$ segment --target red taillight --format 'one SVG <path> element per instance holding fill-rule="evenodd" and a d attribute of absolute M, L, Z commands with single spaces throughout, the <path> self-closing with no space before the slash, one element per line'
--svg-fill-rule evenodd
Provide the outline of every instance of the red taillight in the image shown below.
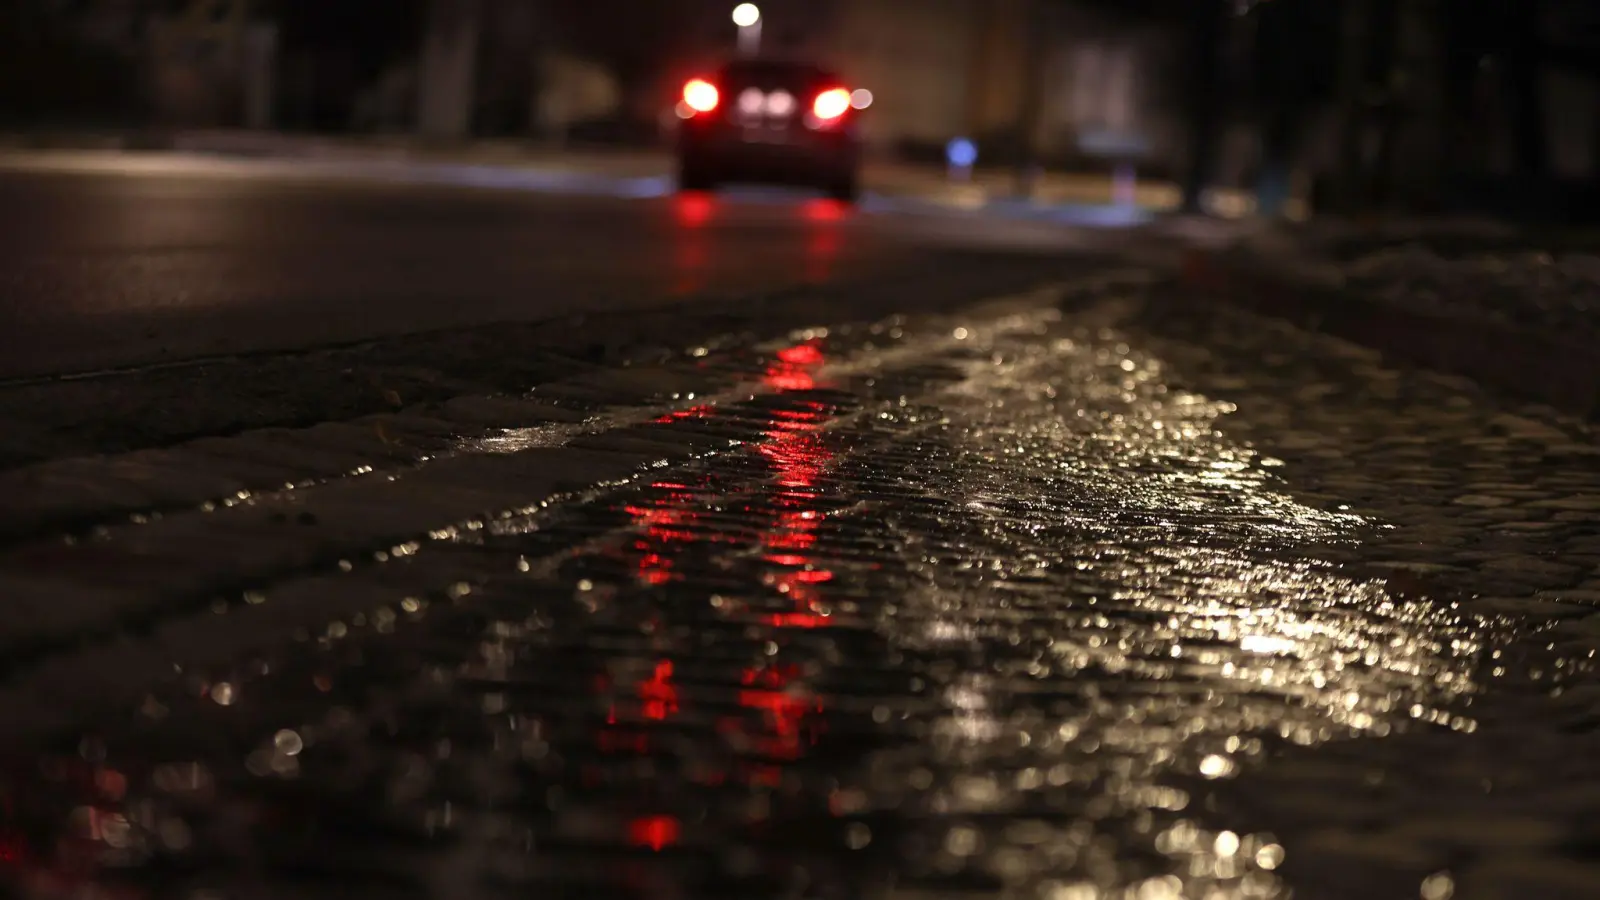
<path fill-rule="evenodd" d="M 849 91 L 843 88 L 833 88 L 824 91 L 816 97 L 813 106 L 813 112 L 817 118 L 827 120 L 839 118 L 844 115 L 851 106 L 851 95 Z"/>
<path fill-rule="evenodd" d="M 707 113 L 713 111 L 719 103 L 719 93 L 716 87 L 703 79 L 693 79 L 686 84 L 683 90 L 683 101 L 691 110 L 701 113 Z"/>

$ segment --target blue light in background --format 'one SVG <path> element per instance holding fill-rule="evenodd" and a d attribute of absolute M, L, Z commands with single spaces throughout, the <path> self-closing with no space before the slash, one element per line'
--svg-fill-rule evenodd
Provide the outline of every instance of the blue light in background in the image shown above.
<path fill-rule="evenodd" d="M 978 154 L 977 146 L 970 140 L 964 137 L 952 139 L 947 145 L 946 150 L 947 159 L 950 165 L 962 168 L 968 168 L 975 164 Z"/>

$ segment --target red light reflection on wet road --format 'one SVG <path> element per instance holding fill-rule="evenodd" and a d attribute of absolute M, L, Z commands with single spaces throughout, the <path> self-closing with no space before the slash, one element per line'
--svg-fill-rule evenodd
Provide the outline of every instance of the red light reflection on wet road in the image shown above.
<path fill-rule="evenodd" d="M 664 492 L 654 505 L 628 505 L 625 510 L 643 530 L 639 537 L 632 542 L 632 549 L 638 553 L 636 565 L 641 581 L 654 586 L 663 585 L 679 577 L 676 573 L 671 551 L 673 546 L 696 541 L 698 536 L 692 527 L 699 515 L 696 503 L 699 495 L 686 485 L 670 482 L 657 482 L 653 487 Z"/>
<path fill-rule="evenodd" d="M 780 392 L 794 392 L 812 390 L 816 386 L 815 371 L 826 361 L 816 340 L 781 349 L 776 355 L 776 359 L 768 366 L 763 375 L 763 382 L 768 388 Z"/>
<path fill-rule="evenodd" d="M 821 431 L 834 412 L 822 402 L 796 395 L 765 413 L 771 417 L 754 449 L 772 474 L 769 481 L 732 490 L 682 479 L 655 481 L 644 497 L 624 508 L 637 531 L 622 550 L 640 585 L 658 589 L 682 582 L 696 552 L 708 541 L 750 546 L 770 569 L 762 582 L 783 599 L 784 610 L 761 615 L 758 623 L 777 632 L 828 626 L 822 594 L 835 575 L 816 565 L 814 551 L 825 515 L 821 507 L 822 477 L 833 458 Z M 697 775 L 706 784 L 780 785 L 786 765 L 802 758 L 823 732 L 824 701 L 809 688 L 801 666 L 772 659 L 741 672 L 734 697 L 737 711 L 719 710 L 715 727 L 742 758 L 729 768 Z M 638 661 L 620 660 L 593 682 L 597 692 L 607 699 L 605 722 L 596 737 L 596 748 L 604 755 L 648 756 L 665 751 L 659 726 L 682 715 L 685 706 L 676 681 L 678 673 L 671 659 L 659 659 L 642 668 Z M 827 359 L 821 340 L 810 340 L 777 350 L 762 377 L 767 387 L 780 395 L 812 390 Z M 658 851 L 679 841 L 679 819 L 654 812 L 626 823 L 628 843 Z M 707 511 L 709 498 L 760 512 L 766 521 L 758 530 L 719 530 Z M 664 422 L 716 416 L 711 407 L 699 407 L 666 416 Z M 585 783 L 596 784 L 605 778 L 599 768 L 589 768 Z M 736 613 L 739 607 L 730 603 L 725 612 Z"/>
<path fill-rule="evenodd" d="M 674 195 L 673 210 L 677 223 L 687 228 L 695 228 L 705 225 L 710 221 L 715 210 L 715 198 L 710 194 L 698 192 L 687 192 Z"/>
<path fill-rule="evenodd" d="M 120 771 L 71 759 L 43 759 L 23 781 L 0 781 L 0 882 L 20 891 L 19 896 L 42 897 L 93 897 L 108 900 L 142 900 L 151 894 L 142 888 L 98 884 L 97 878 L 128 832 L 131 813 L 126 806 L 128 778 Z M 22 786 L 62 792 L 72 800 L 70 829 L 51 841 L 33 844 L 18 823 L 25 818 L 18 809 Z M 47 808 L 30 807 L 31 814 L 41 820 L 54 817 L 60 804 L 52 801 Z"/>
<path fill-rule="evenodd" d="M 681 829 L 679 822 L 675 817 L 664 815 L 652 815 L 631 820 L 628 825 L 628 834 L 629 842 L 636 846 L 645 847 L 658 852 L 678 841 Z"/>
<path fill-rule="evenodd" d="M 811 198 L 801 205 L 801 213 L 803 218 L 812 223 L 833 223 L 843 221 L 852 211 L 852 207 L 839 201 L 825 198 Z"/>
<path fill-rule="evenodd" d="M 803 204 L 801 214 L 806 223 L 806 232 L 804 262 L 806 280 L 812 282 L 826 282 L 832 278 L 844 243 L 842 224 L 852 210 L 846 205 L 829 199 L 815 199 Z"/>
<path fill-rule="evenodd" d="M 819 433 L 830 414 L 822 403 L 802 400 L 796 407 L 773 410 L 773 420 L 755 449 L 771 464 L 778 489 L 773 497 L 778 510 L 760 539 L 766 560 L 778 565 L 803 569 L 811 564 L 805 553 L 814 545 L 822 514 L 816 507 L 816 481 L 832 459 Z M 640 532 L 630 546 L 640 581 L 657 587 L 679 579 L 676 557 L 684 550 L 700 542 L 720 539 L 709 529 L 698 526 L 703 515 L 705 497 L 701 491 L 686 483 L 661 481 L 651 485 L 657 493 L 645 501 L 625 507 Z M 814 389 L 817 372 L 827 361 L 819 340 L 811 340 L 780 349 L 762 376 L 765 384 L 779 394 Z M 785 572 L 777 576 L 778 590 L 794 599 L 828 578 L 807 572 Z M 715 415 L 713 407 L 700 406 L 663 416 L 662 422 Z"/>
<path fill-rule="evenodd" d="M 664 260 L 670 268 L 669 282 L 674 297 L 706 292 L 715 283 L 726 284 L 725 273 L 731 269 L 747 273 L 754 283 L 763 283 L 775 266 L 788 274 L 790 281 L 814 284 L 830 283 L 863 256 L 864 232 L 852 206 L 819 197 L 795 204 L 775 207 L 746 204 L 736 199 L 708 193 L 686 192 L 666 199 L 667 225 Z M 728 249 L 737 241 L 742 247 L 737 251 Z"/>
<path fill-rule="evenodd" d="M 825 358 L 815 341 L 780 349 L 776 355 L 781 362 L 795 366 L 818 366 L 825 362 Z"/>
<path fill-rule="evenodd" d="M 656 665 L 653 675 L 639 685 L 639 696 L 642 706 L 642 712 L 647 719 L 661 721 L 678 712 L 679 706 L 677 689 L 672 683 L 673 665 L 670 660 L 663 660 Z"/>
<path fill-rule="evenodd" d="M 763 756 L 782 761 L 797 760 L 807 747 L 815 743 L 822 729 L 820 715 L 824 709 L 824 703 L 804 686 L 801 669 L 792 663 L 744 671 L 738 701 L 741 706 L 762 714 L 767 731 L 757 737 L 755 747 Z"/>
<path fill-rule="evenodd" d="M 713 412 L 714 408 L 709 405 L 700 405 L 692 407 L 673 411 L 654 419 L 657 424 L 663 424 L 690 419 L 705 418 Z"/>
<path fill-rule="evenodd" d="M 674 682 L 674 663 L 670 660 L 661 660 L 655 664 L 650 674 L 636 683 L 634 693 L 639 713 L 643 718 L 653 721 L 663 721 L 678 713 L 680 708 L 678 690 Z M 603 694 L 611 692 L 614 679 L 611 675 L 601 675 L 595 681 L 596 690 Z M 608 708 L 607 724 L 615 724 L 620 720 L 617 705 L 614 701 Z"/>
<path fill-rule="evenodd" d="M 786 628 L 815 628 L 827 625 L 826 617 L 820 614 L 819 585 L 832 579 L 830 571 L 815 569 L 811 553 L 823 516 L 817 505 L 820 495 L 816 482 L 833 458 L 820 433 L 829 415 L 825 406 L 815 402 L 803 402 L 795 408 L 778 410 L 759 452 L 771 462 L 779 489 L 773 499 L 780 510 L 763 538 L 764 559 L 784 569 L 773 576 L 774 587 L 792 603 L 792 610 L 767 616 L 766 624 Z M 812 340 L 782 349 L 764 374 L 767 385 L 779 391 L 814 388 L 814 371 L 827 362 L 819 341 Z"/>
<path fill-rule="evenodd" d="M 672 292 L 674 296 L 684 296 L 704 291 L 711 263 L 710 238 L 704 231 L 716 210 L 714 197 L 701 193 L 679 193 L 673 198 L 671 209 L 674 222 L 671 262 L 672 270 Z"/>

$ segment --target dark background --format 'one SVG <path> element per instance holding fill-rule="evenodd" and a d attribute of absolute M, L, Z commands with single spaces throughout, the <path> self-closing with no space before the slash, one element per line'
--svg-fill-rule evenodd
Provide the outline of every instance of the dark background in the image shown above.
<path fill-rule="evenodd" d="M 1595 177 L 1600 168 L 1600 100 L 1551 93 L 1550 78 L 1577 79 L 1600 99 L 1600 3 L 1556 0 L 1017 0 L 1038 24 L 1089 13 L 1109 27 L 1165 32 L 1170 48 L 1148 62 L 1142 80 L 1182 133 L 1163 157 L 1140 162 L 1146 172 L 1183 179 L 1193 209 L 1204 186 L 1222 177 L 1229 134 L 1248 133 L 1258 149 L 1240 171 L 1266 196 L 1298 170 L 1312 171 L 1319 208 L 1409 207 L 1427 211 L 1463 208 L 1545 217 L 1593 217 Z M 277 24 L 279 85 L 273 103 L 273 128 L 335 135 L 356 130 L 358 98 L 391 71 L 419 60 L 430 26 L 427 0 L 9 0 L 0 4 L 0 127 L 14 131 L 169 128 L 151 104 L 144 32 L 161 16 L 242 15 Z M 581 143 L 643 146 L 660 143 L 660 83 L 693 55 L 732 41 L 725 0 L 483 0 L 526 24 L 519 30 L 495 24 L 480 35 L 469 138 L 576 139 Z M 612 75 L 626 101 L 613 115 L 566 124 L 558 135 L 533 120 L 529 99 L 541 86 L 532 58 L 557 51 L 589 60 Z M 1041 153 L 1028 124 L 1038 112 L 1026 89 L 1012 120 L 977 134 L 985 165 L 1109 168 L 1116 160 Z M 1587 168 L 1556 165 L 1562 138 L 1588 130 Z M 910 160 L 937 161 L 941 141 L 898 141 L 888 149 Z M 116 11 L 115 38 L 85 40 L 83 24 L 108 9 Z M 1338 119 L 1337 153 L 1315 151 L 1316 122 L 1331 115 Z M 816 0 L 786 22 L 820 21 L 852 0 Z M 769 44 L 802 46 L 806 35 L 774 25 Z M 1050 51 L 1020 44 L 1007 51 L 1020 58 Z M 239 115 L 225 111 L 214 124 L 234 128 Z M 766 6 L 782 13 L 793 0 L 768 0 Z M 404 130 L 412 125 L 401 116 L 386 127 Z M 1360 10 L 1358 27 L 1346 27 L 1352 10 Z"/>

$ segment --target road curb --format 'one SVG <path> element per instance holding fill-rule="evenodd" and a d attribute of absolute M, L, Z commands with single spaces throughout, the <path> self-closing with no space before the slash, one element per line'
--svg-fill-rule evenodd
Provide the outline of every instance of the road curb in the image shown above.
<path fill-rule="evenodd" d="M 1600 354 L 1576 340 L 1467 313 L 1445 315 L 1405 309 L 1364 292 L 1298 278 L 1278 266 L 1234 251 L 1193 251 L 1186 254 L 1174 286 L 1222 302 L 1373 348 L 1393 360 L 1471 379 L 1485 387 L 1514 398 L 1543 404 L 1586 420 L 1600 419 Z"/>
<path fill-rule="evenodd" d="M 532 142 L 479 140 L 439 143 L 408 136 L 346 136 L 238 131 L 152 131 L 89 133 L 0 133 L 0 154 L 89 153 L 144 155 L 174 154 L 237 160 L 297 162 L 310 165 L 385 165 L 437 170 L 475 170 L 482 175 L 562 176 L 599 181 L 660 181 L 671 177 L 670 151 L 659 147 L 652 149 L 598 147 L 553 149 Z M 884 197 L 915 200 L 943 207 L 971 211 L 1019 205 L 1010 178 L 1003 174 L 982 175 L 975 181 L 954 181 L 942 168 L 877 156 L 866 164 L 864 179 L 871 193 Z M 1109 182 L 1100 177 L 1060 173 L 1042 187 L 1038 201 L 1020 201 L 1020 205 L 1033 211 L 1081 208 L 1122 209 Z M 1171 202 L 1168 190 L 1158 188 L 1156 198 L 1141 200 L 1133 208 L 1149 211 Z M 1088 176 L 1095 187 L 1086 189 L 1079 180 Z"/>

